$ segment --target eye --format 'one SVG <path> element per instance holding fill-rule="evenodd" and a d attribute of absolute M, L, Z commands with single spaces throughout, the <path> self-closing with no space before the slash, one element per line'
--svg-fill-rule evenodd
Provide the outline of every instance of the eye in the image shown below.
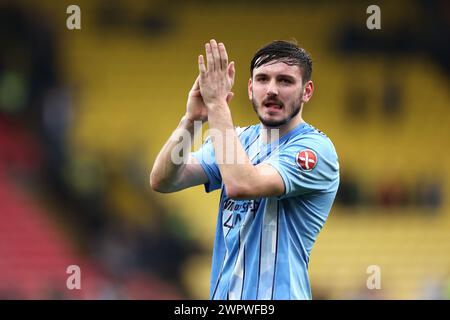
<path fill-rule="evenodd" d="M 256 81 L 259 82 L 266 82 L 267 80 L 267 78 L 265 77 L 257 77 Z"/>
<path fill-rule="evenodd" d="M 284 84 L 290 84 L 293 82 L 289 79 L 285 78 L 281 78 L 279 81 Z"/>

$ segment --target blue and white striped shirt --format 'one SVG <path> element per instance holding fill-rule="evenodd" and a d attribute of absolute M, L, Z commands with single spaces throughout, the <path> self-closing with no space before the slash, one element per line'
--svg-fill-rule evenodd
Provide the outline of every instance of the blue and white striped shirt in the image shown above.
<path fill-rule="evenodd" d="M 204 188 L 209 192 L 221 188 L 221 197 L 213 253 L 210 289 L 210 298 L 222 300 L 229 299 L 311 299 L 311 292 L 308 271 L 309 256 L 313 245 L 328 216 L 339 185 L 339 166 L 336 151 L 329 138 L 307 123 L 302 123 L 280 138 L 276 143 L 266 144 L 260 142 L 260 124 L 243 128 L 236 128 L 240 141 L 254 165 L 264 162 L 271 165 L 278 171 L 285 184 L 285 194 L 279 197 L 272 197 L 249 200 L 234 200 L 227 197 L 218 166 L 215 160 L 214 148 L 209 137 L 199 150 L 192 154 L 200 163 L 209 179 Z"/>

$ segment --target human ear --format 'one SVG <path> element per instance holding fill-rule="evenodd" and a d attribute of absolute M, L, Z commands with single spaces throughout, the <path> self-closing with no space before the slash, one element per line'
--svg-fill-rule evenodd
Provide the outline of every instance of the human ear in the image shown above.
<path fill-rule="evenodd" d="M 309 101 L 311 98 L 313 94 L 314 90 L 314 85 L 312 81 L 310 79 L 304 86 L 302 99 L 305 103 Z"/>
<path fill-rule="evenodd" d="M 252 82 L 252 80 L 253 79 L 249 78 L 248 87 L 248 92 L 249 100 L 252 100 L 253 98 Z"/>

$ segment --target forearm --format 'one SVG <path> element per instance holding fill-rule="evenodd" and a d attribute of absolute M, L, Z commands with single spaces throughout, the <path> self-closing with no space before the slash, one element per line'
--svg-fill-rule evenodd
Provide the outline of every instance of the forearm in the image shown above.
<path fill-rule="evenodd" d="M 240 142 L 235 130 L 232 120 L 231 114 L 228 106 L 225 102 L 209 109 L 208 114 L 208 121 L 213 141 L 216 158 L 225 188 L 229 197 L 233 198 L 247 193 L 248 190 L 257 177 L 257 171 L 254 165 L 252 164 Z"/>
<path fill-rule="evenodd" d="M 163 192 L 176 184 L 181 172 L 186 165 L 189 153 L 195 133 L 194 130 L 195 129 L 194 122 L 184 116 L 181 120 L 178 126 L 172 134 L 159 153 L 155 161 L 150 177 L 150 183 L 153 189 L 159 191 Z"/>

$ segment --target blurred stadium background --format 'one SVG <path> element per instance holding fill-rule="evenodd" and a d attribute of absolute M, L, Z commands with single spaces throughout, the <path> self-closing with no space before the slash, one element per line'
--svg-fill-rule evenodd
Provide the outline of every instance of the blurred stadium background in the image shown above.
<path fill-rule="evenodd" d="M 0 0 L 0 299 L 207 299 L 212 245 L 219 198 L 218 192 L 206 195 L 202 186 L 167 196 L 150 191 L 148 178 L 155 156 L 184 113 L 187 94 L 197 73 L 197 55 L 202 52 L 204 42 L 213 37 L 225 43 L 238 71 L 231 108 L 236 126 L 255 124 L 256 118 L 246 96 L 250 60 L 257 48 L 275 39 L 296 39 L 314 58 L 315 95 L 304 111 L 304 119 L 331 136 L 340 157 L 341 183 L 337 201 L 311 255 L 310 272 L 314 299 L 450 299 L 450 190 L 449 35 L 450 7 L 448 1 L 255 1 L 65 1 L 16 1 Z M 372 3 L 381 6 L 381 30 L 366 29 L 366 8 Z M 73 3 L 81 7 L 81 30 L 66 29 L 66 8 Z M 75 264 L 81 267 L 81 290 L 66 289 L 66 267 Z M 366 289 L 367 266 L 378 265 L 381 269 L 381 290 Z"/>

